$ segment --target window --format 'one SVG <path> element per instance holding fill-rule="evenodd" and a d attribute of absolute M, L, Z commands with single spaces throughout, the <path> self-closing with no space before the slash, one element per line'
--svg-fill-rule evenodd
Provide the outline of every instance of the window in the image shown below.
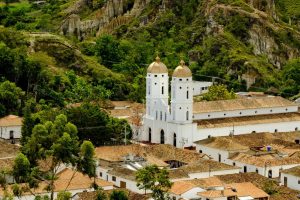
<path fill-rule="evenodd" d="M 296 126 L 295 131 L 298 131 L 298 127 L 297 128 Z"/>
<path fill-rule="evenodd" d="M 181 106 L 179 109 L 181 110 Z"/>
<path fill-rule="evenodd" d="M 288 111 L 287 107 L 285 110 Z"/>
<path fill-rule="evenodd" d="M 298 180 L 298 184 L 300 184 L 300 180 Z"/>
<path fill-rule="evenodd" d="M 164 75 L 161 76 L 164 77 Z"/>
<path fill-rule="evenodd" d="M 244 173 L 248 172 L 247 171 L 247 166 L 244 166 Z"/>
<path fill-rule="evenodd" d="M 10 139 L 14 139 L 14 131 L 11 130 L 9 133 L 10 133 Z"/>
<path fill-rule="evenodd" d="M 162 94 L 164 94 L 164 86 L 162 86 Z"/>
<path fill-rule="evenodd" d="M 150 86 L 148 86 L 148 93 L 150 96 Z"/>
<path fill-rule="evenodd" d="M 233 166 L 236 166 L 236 164 L 237 163 L 233 162 Z"/>
<path fill-rule="evenodd" d="M 254 112 L 257 114 L 257 111 Z"/>
<path fill-rule="evenodd" d="M 179 79 L 179 81 L 182 81 L 182 79 Z"/>
<path fill-rule="evenodd" d="M 103 175 L 101 171 L 99 175 L 101 178 Z"/>
<path fill-rule="evenodd" d="M 187 111 L 186 114 L 186 120 L 189 120 L 189 111 Z"/>
<path fill-rule="evenodd" d="M 186 79 L 186 81 L 189 81 L 189 79 Z"/>
<path fill-rule="evenodd" d="M 210 115 L 207 116 L 210 117 Z"/>
<path fill-rule="evenodd" d="M 276 129 L 273 131 L 276 133 L 279 131 Z"/>
<path fill-rule="evenodd" d="M 218 162 L 221 162 L 221 154 L 218 154 Z"/>
<path fill-rule="evenodd" d="M 270 110 L 270 112 L 273 112 L 273 110 Z"/>
<path fill-rule="evenodd" d="M 116 181 L 116 177 L 114 176 L 112 176 L 112 181 Z"/>
<path fill-rule="evenodd" d="M 202 153 L 204 151 L 200 150 L 199 149 L 199 153 Z"/>
<path fill-rule="evenodd" d="M 158 118 L 158 111 L 156 111 L 156 121 Z"/>
<path fill-rule="evenodd" d="M 259 173 L 258 169 L 256 167 L 256 173 Z"/>
<path fill-rule="evenodd" d="M 154 76 L 157 77 L 157 75 Z"/>
<path fill-rule="evenodd" d="M 182 89 L 182 87 L 179 87 L 179 89 Z"/>
<path fill-rule="evenodd" d="M 187 91 L 187 97 L 185 98 L 189 99 L 189 91 Z"/>
<path fill-rule="evenodd" d="M 238 113 L 241 115 L 242 113 L 243 112 Z"/>
<path fill-rule="evenodd" d="M 157 83 L 154 84 L 157 85 Z"/>
<path fill-rule="evenodd" d="M 162 122 L 162 111 L 160 111 L 160 119 Z"/>
<path fill-rule="evenodd" d="M 226 113 L 224 113 L 224 116 L 226 116 Z"/>

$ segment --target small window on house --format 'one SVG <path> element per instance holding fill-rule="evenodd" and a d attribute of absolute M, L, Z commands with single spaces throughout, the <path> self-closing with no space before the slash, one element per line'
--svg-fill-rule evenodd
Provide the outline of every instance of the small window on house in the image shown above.
<path fill-rule="evenodd" d="M 241 115 L 242 113 L 243 112 L 238 113 Z"/>
<path fill-rule="evenodd" d="M 224 116 L 226 116 L 226 113 L 224 113 Z"/>
<path fill-rule="evenodd" d="M 99 175 L 100 175 L 101 178 L 103 175 L 101 171 Z"/>
<path fill-rule="evenodd" d="M 252 133 L 256 133 L 256 131 L 252 131 Z"/>
<path fill-rule="evenodd" d="M 208 115 L 209 118 L 211 115 Z"/>
<path fill-rule="evenodd" d="M 257 113 L 257 111 L 254 112 Z"/>
<path fill-rule="evenodd" d="M 182 89 L 182 87 L 179 87 L 179 89 Z"/>
<path fill-rule="evenodd" d="M 157 85 L 157 83 L 154 84 Z"/>
<path fill-rule="evenodd" d="M 182 79 L 179 79 L 179 81 L 182 81 Z"/>
<path fill-rule="evenodd" d="M 244 173 L 248 172 L 247 171 L 247 166 L 244 166 Z"/>
<path fill-rule="evenodd" d="M 189 81 L 189 79 L 186 79 L 186 81 Z"/>
<path fill-rule="evenodd" d="M 112 176 L 112 181 L 116 181 L 116 177 L 114 176 Z"/>
<path fill-rule="evenodd" d="M 164 77 L 164 75 L 161 76 Z"/>
<path fill-rule="evenodd" d="M 162 111 L 160 111 L 160 119 L 162 122 Z"/>
<path fill-rule="evenodd" d="M 208 138 L 211 138 L 211 135 L 208 135 Z"/>
<path fill-rule="evenodd" d="M 187 111 L 186 114 L 186 120 L 189 120 L 189 111 Z"/>
<path fill-rule="evenodd" d="M 276 133 L 279 131 L 276 129 L 273 131 Z"/>
<path fill-rule="evenodd" d="M 157 75 L 154 76 L 157 77 Z"/>
<path fill-rule="evenodd" d="M 300 184 L 300 180 L 298 180 L 298 184 Z"/>
<path fill-rule="evenodd" d="M 199 149 L 199 153 L 202 153 L 204 151 L 200 150 Z"/>
<path fill-rule="evenodd" d="M 288 108 L 284 109 L 287 111 L 288 111 Z"/>
<path fill-rule="evenodd" d="M 258 169 L 256 167 L 256 173 L 259 173 Z"/>
<path fill-rule="evenodd" d="M 273 110 L 270 110 L 270 112 L 273 112 Z"/>
<path fill-rule="evenodd" d="M 181 106 L 179 109 L 181 110 Z"/>
<path fill-rule="evenodd" d="M 296 126 L 295 131 L 298 131 L 298 127 L 297 128 Z"/>
<path fill-rule="evenodd" d="M 186 98 L 189 99 L 189 91 L 187 91 Z"/>
<path fill-rule="evenodd" d="M 162 86 L 162 94 L 164 94 L 164 86 Z"/>
<path fill-rule="evenodd" d="M 236 166 L 236 164 L 237 163 L 233 162 L 233 166 Z"/>

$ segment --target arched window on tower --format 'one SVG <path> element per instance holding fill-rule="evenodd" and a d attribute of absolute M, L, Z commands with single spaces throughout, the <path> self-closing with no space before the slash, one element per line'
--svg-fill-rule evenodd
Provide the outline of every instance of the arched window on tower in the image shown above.
<path fill-rule="evenodd" d="M 189 111 L 187 111 L 186 114 L 186 120 L 189 120 Z"/>
<path fill-rule="evenodd" d="M 185 98 L 189 99 L 189 91 L 188 90 L 186 95 L 187 97 Z"/>
<path fill-rule="evenodd" d="M 150 86 L 148 86 L 148 93 L 150 96 Z"/>
<path fill-rule="evenodd" d="M 160 119 L 162 122 L 162 116 L 163 118 L 162 114 L 163 116 L 162 111 L 160 111 Z"/>
<path fill-rule="evenodd" d="M 162 94 L 164 94 L 164 86 L 162 86 Z"/>

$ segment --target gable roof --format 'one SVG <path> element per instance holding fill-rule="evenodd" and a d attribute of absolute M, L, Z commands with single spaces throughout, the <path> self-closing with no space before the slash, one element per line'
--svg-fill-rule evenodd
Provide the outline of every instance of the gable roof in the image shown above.
<path fill-rule="evenodd" d="M 300 157 L 295 156 L 289 157 L 283 157 L 283 158 L 269 154 L 257 156 L 249 154 L 243 153 L 238 153 L 229 158 L 229 159 L 243 163 L 261 167 L 265 167 L 265 165 L 272 166 L 280 166 L 284 165 L 299 164 L 300 166 Z"/>
<path fill-rule="evenodd" d="M 22 124 L 23 118 L 15 115 L 9 115 L 0 119 L 0 127 L 15 126 L 22 126 Z"/>
<path fill-rule="evenodd" d="M 181 195 L 190 190 L 197 187 L 204 189 L 208 188 L 209 187 L 221 186 L 224 184 L 216 177 L 209 177 L 211 178 L 196 179 L 179 181 L 175 181 L 172 186 L 170 190 L 170 192 L 177 195 Z"/>
<path fill-rule="evenodd" d="M 295 176 L 300 177 L 300 166 L 297 166 L 295 167 L 281 171 L 282 173 L 289 174 Z"/>
<path fill-rule="evenodd" d="M 234 142 L 233 141 L 233 140 L 228 139 L 225 137 L 212 137 L 214 138 L 210 138 L 203 140 L 202 140 L 195 142 L 195 144 L 199 144 L 204 146 L 213 148 L 225 150 L 232 151 L 249 150 L 249 148 L 238 143 Z"/>
<path fill-rule="evenodd" d="M 283 107 L 292 106 L 297 106 L 295 103 L 281 97 L 277 96 L 275 97 L 271 97 L 249 98 L 243 98 L 228 100 L 211 101 L 207 101 L 195 102 L 193 105 L 193 113 L 196 114 L 203 113 L 216 112 L 220 112 L 236 110 L 256 109 L 263 108 Z"/>
<path fill-rule="evenodd" d="M 233 183 L 225 185 L 225 189 L 223 190 L 211 190 L 203 192 L 199 192 L 198 195 L 201 196 L 210 198 L 223 197 L 236 196 L 241 197 L 250 196 L 256 199 L 270 196 L 262 190 L 256 187 L 256 186 L 249 182 L 245 182 L 243 183 Z"/>

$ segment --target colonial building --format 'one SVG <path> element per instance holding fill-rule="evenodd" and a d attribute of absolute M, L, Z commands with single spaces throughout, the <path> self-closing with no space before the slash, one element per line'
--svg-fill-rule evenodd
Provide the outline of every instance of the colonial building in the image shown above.
<path fill-rule="evenodd" d="M 141 141 L 147 141 L 152 143 L 171 144 L 177 147 L 183 147 L 194 146 L 194 142 L 211 137 L 220 136 L 236 135 L 259 132 L 288 132 L 298 130 L 300 123 L 300 115 L 296 104 L 281 97 L 273 97 L 265 96 L 261 97 L 239 98 L 232 100 L 215 101 L 205 102 L 193 102 L 193 96 L 195 89 L 195 82 L 193 82 L 191 70 L 185 64 L 182 60 L 179 66 L 175 69 L 171 78 L 171 92 L 169 97 L 169 78 L 168 69 L 157 56 L 155 62 L 151 63 L 147 70 L 146 83 L 146 112 L 143 118 L 143 128 L 138 139 Z"/>

